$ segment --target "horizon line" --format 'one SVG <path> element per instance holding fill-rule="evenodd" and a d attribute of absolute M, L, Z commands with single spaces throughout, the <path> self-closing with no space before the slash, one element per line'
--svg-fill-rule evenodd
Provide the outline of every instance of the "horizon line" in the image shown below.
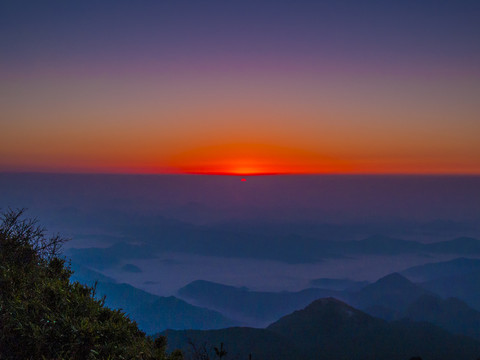
<path fill-rule="evenodd" d="M 112 171 L 108 172 L 96 171 L 31 171 L 27 170 L 23 171 L 4 171 L 0 170 L 0 175 L 8 174 L 29 175 L 27 174 L 36 175 L 101 175 L 136 176 L 170 176 L 189 175 L 237 177 L 281 176 L 393 176 L 410 176 L 427 177 L 431 176 L 448 177 L 480 177 L 480 172 L 270 172 L 248 173 L 216 172 L 118 172 Z"/>

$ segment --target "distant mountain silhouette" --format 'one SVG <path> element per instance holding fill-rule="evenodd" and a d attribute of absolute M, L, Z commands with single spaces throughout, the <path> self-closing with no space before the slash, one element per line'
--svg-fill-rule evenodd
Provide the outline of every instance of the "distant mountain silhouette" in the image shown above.
<path fill-rule="evenodd" d="M 288 360 L 308 359 L 340 360 L 361 359 L 392 360 L 404 360 L 416 356 L 428 359 L 448 360 L 455 359 L 475 359 L 480 353 L 480 342 L 468 337 L 456 336 L 432 324 L 407 321 L 389 322 L 373 317 L 333 298 L 324 298 L 313 302 L 305 308 L 284 317 L 264 329 L 239 328 L 204 331 L 168 331 L 169 347 L 189 350 L 188 340 L 200 345 L 204 343 L 217 346 L 223 342 L 229 354 L 234 359 L 247 359 L 250 353 L 257 359 L 271 360 L 275 359 Z"/>
<path fill-rule="evenodd" d="M 480 254 L 480 240 L 468 237 L 461 237 L 451 240 L 425 244 L 419 242 L 403 240 L 380 235 L 376 235 L 363 240 L 346 242 L 342 250 L 346 253 L 381 254 L 386 255 L 393 255 L 405 253 L 432 253 L 455 254 Z"/>
<path fill-rule="evenodd" d="M 293 311 L 302 308 L 311 302 L 321 297 L 336 295 L 342 295 L 338 291 L 313 288 L 306 289 L 298 292 L 266 292 L 250 291 L 249 289 L 225 285 L 207 281 L 197 280 L 185 286 L 178 291 L 178 295 L 182 298 L 196 305 L 216 310 L 231 318 L 248 323 L 255 326 L 264 326 Z"/>
<path fill-rule="evenodd" d="M 194 225 L 180 221 L 158 217 L 138 220 L 126 219 L 119 215 L 120 230 L 124 235 L 123 240 L 106 248 L 94 247 L 68 250 L 67 255 L 78 263 L 100 269 L 115 266 L 135 258 L 154 258 L 158 253 L 168 251 L 210 256 L 274 260 L 293 264 L 318 262 L 326 258 L 336 258 L 352 255 L 370 255 L 427 254 L 480 254 L 480 240 L 464 237 L 441 242 L 427 244 L 380 235 L 375 235 L 359 240 L 333 240 L 298 234 L 274 235 L 266 233 L 244 232 L 231 227 L 227 230 L 223 227 Z M 141 243 L 128 243 L 124 239 L 138 239 Z M 156 238 L 162 241 L 151 241 Z"/>
<path fill-rule="evenodd" d="M 415 321 L 426 321 L 441 327 L 454 334 L 460 334 L 470 336 L 480 341 L 480 312 L 473 309 L 464 302 L 455 298 L 451 298 L 444 300 L 437 296 L 429 295 L 423 295 L 411 304 L 408 307 L 403 315 L 408 318 Z"/>
<path fill-rule="evenodd" d="M 343 347 L 342 343 L 346 345 L 350 337 L 355 333 L 361 333 L 366 324 L 366 328 L 372 327 L 372 324 L 385 324 L 382 320 L 376 319 L 340 301 L 333 298 L 324 298 L 315 301 L 302 310 L 296 311 L 291 314 L 284 317 L 267 327 L 267 329 L 292 340 L 301 348 L 312 354 L 318 354 L 320 358 L 327 358 L 327 354 L 342 358 L 341 349 Z M 351 352 L 347 345 L 343 350 L 347 352 Z"/>
<path fill-rule="evenodd" d="M 406 318 L 416 321 L 426 321 L 441 327 L 453 333 L 470 336 L 480 339 L 480 313 L 459 299 L 451 298 L 444 300 L 438 295 L 433 292 L 426 290 L 420 286 L 411 282 L 396 272 L 381 278 L 376 282 L 351 295 L 352 303 L 374 316 L 388 320 L 398 320 Z M 454 264 L 466 264 L 461 261 Z M 478 284 L 474 289 L 479 289 Z M 465 283 L 459 280 L 460 284 Z"/>
<path fill-rule="evenodd" d="M 448 277 L 471 273 L 476 271 L 480 271 L 480 259 L 465 258 L 461 257 L 453 260 L 426 264 L 409 268 L 401 272 L 402 275 L 414 281 L 422 282 L 444 277 Z"/>
<path fill-rule="evenodd" d="M 298 346 L 311 354 L 316 354 L 316 358 L 329 359 L 406 359 L 413 354 L 427 358 L 448 359 L 473 356 L 468 354 L 478 354 L 479 343 L 465 338 L 457 338 L 433 325 L 406 321 L 389 323 L 371 316 L 335 299 L 329 298 L 315 301 L 303 310 L 295 312 L 270 325 L 267 329 L 292 340 Z"/>
<path fill-rule="evenodd" d="M 454 297 L 459 298 L 478 311 L 480 311 L 480 270 L 468 273 L 451 276 L 446 276 L 422 283 L 421 286 L 445 298 Z"/>
<path fill-rule="evenodd" d="M 72 248 L 67 250 L 66 253 L 75 263 L 85 266 L 91 266 L 98 269 L 102 269 L 117 265 L 127 259 L 141 259 L 154 258 L 155 255 L 150 246 L 137 244 L 131 244 L 123 242 L 118 242 L 108 247 L 98 248 L 97 247 L 81 248 Z"/>
<path fill-rule="evenodd" d="M 474 238 L 468 237 L 460 237 L 452 240 L 428 244 L 428 252 L 439 253 L 462 254 L 472 255 L 470 254 L 480 254 L 480 240 Z"/>
<path fill-rule="evenodd" d="M 142 271 L 139 267 L 133 264 L 126 264 L 122 266 L 121 270 L 126 272 L 135 273 L 141 273 Z"/>
<path fill-rule="evenodd" d="M 351 303 L 355 306 L 368 312 L 387 319 L 396 318 L 395 314 L 404 312 L 409 305 L 423 295 L 430 293 L 407 279 L 398 273 L 392 273 L 380 279 L 374 283 L 366 286 L 358 292 L 351 295 L 349 299 Z"/>
<path fill-rule="evenodd" d="M 419 252 L 423 251 L 423 244 L 413 241 L 408 241 L 404 240 L 381 235 L 375 235 L 359 241 L 352 241 L 345 245 L 345 250 L 350 253 L 374 254 L 389 255 L 394 255 L 398 254 Z"/>
<path fill-rule="evenodd" d="M 339 241 L 324 240 L 314 242 L 310 248 L 305 248 L 305 252 L 315 252 L 323 255 L 321 257 L 339 257 L 351 254 L 364 254 L 387 255 L 394 255 L 398 254 L 423 252 L 425 245 L 419 242 L 403 240 L 382 235 L 374 235 L 361 240 Z M 302 238 L 299 238 L 295 243 L 302 243 Z"/>
<path fill-rule="evenodd" d="M 107 282 L 116 283 L 116 280 L 110 277 L 104 275 L 99 272 L 77 263 L 71 263 L 70 267 L 73 272 L 71 276 L 71 281 L 76 281 L 80 283 L 85 284 L 90 286 L 95 283 L 95 281 Z"/>
<path fill-rule="evenodd" d="M 158 296 L 144 291 L 127 284 L 120 284 L 109 278 L 97 272 L 77 265 L 74 268 L 75 272 L 72 277 L 72 281 L 78 281 L 85 284 L 92 285 L 98 278 L 96 295 L 99 298 L 106 294 L 106 305 L 111 308 L 118 309 L 123 309 L 132 319 L 136 321 L 141 329 L 149 334 L 157 333 L 168 328 L 173 329 L 209 329 L 222 328 L 237 325 L 238 323 L 225 317 L 219 313 L 215 311 L 195 306 L 188 303 L 173 296 L 167 297 Z"/>

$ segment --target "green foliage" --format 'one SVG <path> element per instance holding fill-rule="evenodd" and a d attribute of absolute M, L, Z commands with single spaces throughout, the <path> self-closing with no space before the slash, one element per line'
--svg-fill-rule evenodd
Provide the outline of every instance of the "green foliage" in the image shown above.
<path fill-rule="evenodd" d="M 179 360 L 184 358 L 179 350 L 167 356 L 165 352 L 167 344 L 166 338 L 160 337 L 154 341 L 146 336 L 122 311 L 110 309 L 104 306 L 104 299 L 95 300 L 95 287 L 90 287 L 70 282 L 71 270 L 59 256 L 59 251 L 64 240 L 58 236 L 47 239 L 44 229 L 38 226 L 36 220 L 23 219 L 23 210 L 9 210 L 3 214 L 0 225 L 0 359 L 106 359 Z"/>

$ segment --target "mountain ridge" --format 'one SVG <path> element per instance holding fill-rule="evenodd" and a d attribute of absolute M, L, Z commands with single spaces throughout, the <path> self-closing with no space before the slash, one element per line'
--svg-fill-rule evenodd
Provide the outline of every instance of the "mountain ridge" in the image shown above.
<path fill-rule="evenodd" d="M 167 331 L 161 334 L 169 336 L 169 348 L 179 348 L 185 351 L 189 349 L 187 338 L 193 343 L 217 346 L 223 342 L 229 354 L 235 358 L 248 358 L 249 354 L 253 354 L 253 358 L 292 360 L 302 359 L 343 360 L 359 359 L 402 360 L 417 356 L 427 359 L 450 360 L 454 358 L 475 358 L 480 352 L 480 342 L 468 337 L 454 335 L 432 324 L 407 321 L 389 322 L 369 315 L 339 300 L 332 298 L 323 298 L 315 301 L 305 307 L 281 318 L 264 329 L 241 328 L 242 336 L 237 339 L 232 334 L 236 328 L 218 330 L 189 332 L 190 331 Z M 250 347 L 251 342 L 260 347 L 261 356 Z M 241 342 L 242 346 L 229 349 L 229 345 Z M 259 337 L 263 339 L 261 343 L 255 342 Z M 284 352 L 278 352 L 283 348 Z"/>
<path fill-rule="evenodd" d="M 139 327 L 148 334 L 157 333 L 168 328 L 179 329 L 197 328 L 198 329 L 207 329 L 222 328 L 237 325 L 236 321 L 229 319 L 220 313 L 212 310 L 196 306 L 174 296 L 165 297 L 152 294 L 124 283 L 120 283 L 93 270 L 77 265 L 73 265 L 75 271 L 70 279 L 91 286 L 96 283 L 96 298 L 100 299 L 105 295 L 105 304 L 109 307 L 115 309 L 121 309 L 134 320 L 138 323 Z"/>
<path fill-rule="evenodd" d="M 311 302 L 322 297 L 336 295 L 341 296 L 341 292 L 333 290 L 314 288 L 309 288 L 296 292 L 269 292 L 251 291 L 245 287 L 238 287 L 202 280 L 196 280 L 179 289 L 178 293 L 179 297 L 193 304 L 215 310 L 227 315 L 228 317 L 257 326 L 265 326 L 281 317 L 282 316 L 307 305 Z"/>

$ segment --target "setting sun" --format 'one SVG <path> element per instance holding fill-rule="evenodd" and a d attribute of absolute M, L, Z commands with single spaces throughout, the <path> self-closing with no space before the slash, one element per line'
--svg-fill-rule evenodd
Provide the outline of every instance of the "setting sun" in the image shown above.
<path fill-rule="evenodd" d="M 238 166 L 240 167 L 233 167 L 231 171 L 232 174 L 239 175 L 251 175 L 262 174 L 266 173 L 266 171 L 256 167 Z"/>
<path fill-rule="evenodd" d="M 348 170 L 348 164 L 343 161 L 326 157 L 312 152 L 287 147 L 263 144 L 249 143 L 240 143 L 236 144 L 224 144 L 195 148 L 172 157 L 170 162 L 170 166 L 180 172 L 195 174 L 250 175 L 262 175 L 308 173 L 328 173 Z"/>

